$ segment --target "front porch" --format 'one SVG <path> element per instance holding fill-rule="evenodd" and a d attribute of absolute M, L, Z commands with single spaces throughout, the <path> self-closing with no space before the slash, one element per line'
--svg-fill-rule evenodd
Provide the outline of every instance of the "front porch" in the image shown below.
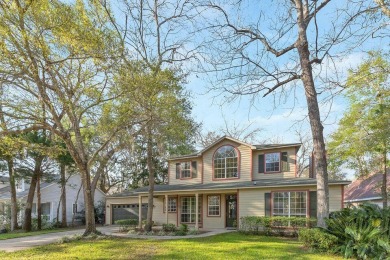
<path fill-rule="evenodd" d="M 214 229 L 236 229 L 238 222 L 238 195 L 237 191 L 215 193 L 197 192 L 155 194 L 154 199 L 153 220 L 156 225 L 161 226 L 164 224 L 174 224 L 177 228 L 182 224 L 186 224 L 191 228 L 196 230 L 205 229 L 203 230 Z M 147 201 L 147 195 L 138 195 L 138 211 L 139 228 L 142 228 L 142 220 L 146 218 L 145 211 L 142 211 L 142 207 Z"/>

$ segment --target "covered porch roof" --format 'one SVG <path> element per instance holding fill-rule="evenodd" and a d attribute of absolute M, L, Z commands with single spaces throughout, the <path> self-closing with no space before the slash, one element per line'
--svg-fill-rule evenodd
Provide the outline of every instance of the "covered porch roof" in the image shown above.
<path fill-rule="evenodd" d="M 156 194 L 161 194 L 174 192 L 197 191 L 212 191 L 223 190 L 240 189 L 263 188 L 289 187 L 294 186 L 311 186 L 316 185 L 317 182 L 316 179 L 290 178 L 286 178 L 284 179 L 266 179 L 250 181 L 240 182 L 209 183 L 205 184 L 179 185 L 169 185 L 165 184 L 159 185 L 155 185 L 154 192 Z M 113 194 L 106 197 L 108 198 L 129 197 L 133 197 L 148 193 L 149 186 L 145 186 L 137 189 L 121 192 L 123 193 Z M 351 183 L 350 181 L 342 180 L 329 180 L 329 185 L 347 185 Z"/>

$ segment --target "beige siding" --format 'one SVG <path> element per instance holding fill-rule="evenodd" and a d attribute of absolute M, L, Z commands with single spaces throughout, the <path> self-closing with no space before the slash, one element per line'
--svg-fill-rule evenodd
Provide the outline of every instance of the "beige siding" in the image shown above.
<path fill-rule="evenodd" d="M 329 187 L 329 211 L 331 212 L 340 210 L 342 207 L 342 185 L 335 185 Z"/>
<path fill-rule="evenodd" d="M 155 223 L 155 225 L 159 225 L 166 224 L 166 214 L 164 208 L 164 196 L 158 196 L 158 197 L 154 199 L 154 206 L 155 206 L 153 210 L 153 220 Z M 177 225 L 177 213 L 168 213 L 168 223 Z M 147 200 L 146 196 L 143 200 Z"/>
<path fill-rule="evenodd" d="M 106 200 L 106 216 L 105 221 L 106 219 L 106 224 L 112 224 L 111 222 L 112 212 L 111 210 L 115 204 L 134 204 L 138 203 L 138 197 L 131 197 L 113 198 L 107 197 Z M 146 201 L 145 198 L 143 202 Z"/>
<path fill-rule="evenodd" d="M 169 161 L 169 183 L 170 185 L 179 184 L 197 184 L 201 183 L 202 169 L 202 162 L 201 158 L 191 158 L 193 159 L 189 159 L 179 160 Z M 183 179 L 176 179 L 176 163 L 184 162 L 188 162 L 191 161 L 196 161 L 197 163 L 197 178 Z"/>
<path fill-rule="evenodd" d="M 212 147 L 203 154 L 204 167 L 203 183 L 220 182 L 230 182 L 247 181 L 251 181 L 251 157 L 252 151 L 250 147 L 237 143 L 233 142 L 229 140 L 223 140 Z M 223 145 L 230 145 L 236 148 L 239 152 L 239 179 L 235 178 L 226 180 L 221 179 L 219 180 L 213 180 L 213 156 L 216 150 Z"/>
<path fill-rule="evenodd" d="M 252 160 L 253 166 L 253 180 L 270 179 L 293 178 L 295 178 L 295 173 L 296 167 L 295 163 L 296 159 L 295 156 L 296 150 L 295 152 L 295 147 L 291 147 L 289 148 L 275 149 L 271 150 L 261 151 L 254 151 Z M 273 153 L 275 152 L 288 152 L 290 171 L 288 172 L 268 173 L 270 174 L 260 173 L 258 173 L 259 166 L 258 163 L 258 155 L 260 154 L 269 153 Z"/>
<path fill-rule="evenodd" d="M 250 216 L 264 216 L 265 212 L 264 197 L 264 193 L 268 192 L 277 191 L 315 191 L 317 187 L 313 186 L 308 187 L 287 187 L 281 188 L 259 189 L 247 189 L 239 191 L 239 217 Z M 329 187 L 329 194 L 330 212 L 337 211 L 341 209 L 342 201 L 342 190 L 341 185 L 333 185 Z"/>
<path fill-rule="evenodd" d="M 206 228 L 225 228 L 226 223 L 226 205 L 225 194 L 205 194 L 203 197 L 203 226 Z M 208 195 L 220 195 L 220 203 L 221 201 L 220 210 L 220 216 L 208 216 Z"/>

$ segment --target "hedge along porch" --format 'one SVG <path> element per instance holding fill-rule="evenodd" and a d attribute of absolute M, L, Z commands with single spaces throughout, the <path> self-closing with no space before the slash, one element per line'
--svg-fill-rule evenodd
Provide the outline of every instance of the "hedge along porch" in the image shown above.
<path fill-rule="evenodd" d="M 316 217 L 316 190 L 315 179 L 300 179 L 296 178 L 280 180 L 232 183 L 220 184 L 182 185 L 156 185 L 154 199 L 153 221 L 158 225 L 169 223 L 177 225 L 187 224 L 197 229 L 233 228 L 239 225 L 239 217 L 250 216 L 285 216 Z M 107 197 L 106 224 L 114 224 L 112 209 L 117 205 L 138 205 L 138 207 L 130 207 L 128 216 L 122 216 L 126 218 L 135 218 L 142 220 L 146 218 L 147 186 L 128 193 L 124 193 Z M 330 205 L 330 211 L 336 211 L 341 209 L 343 205 L 343 187 L 350 182 L 344 181 L 330 181 L 330 191 L 329 195 Z"/>

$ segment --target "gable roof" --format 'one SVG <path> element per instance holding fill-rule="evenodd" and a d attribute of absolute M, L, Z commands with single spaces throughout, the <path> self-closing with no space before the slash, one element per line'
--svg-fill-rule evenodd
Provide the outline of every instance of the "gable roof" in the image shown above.
<path fill-rule="evenodd" d="M 1 188 L 0 191 L 0 199 L 7 200 L 11 198 L 10 190 L 10 186 L 6 186 L 8 187 Z M 57 178 L 53 178 L 53 181 L 51 182 L 44 182 L 44 181 L 40 183 L 40 187 L 41 191 L 53 185 L 58 185 L 59 189 L 61 188 L 59 186 L 60 184 L 54 180 L 59 179 Z M 16 195 L 18 199 L 19 199 L 23 198 L 27 196 L 29 192 L 29 189 L 26 189 L 26 190 L 19 192 L 18 191 Z M 105 197 L 105 193 L 98 187 L 96 187 L 95 192 L 97 191 L 104 195 Z M 75 174 L 70 177 L 71 178 L 76 176 L 80 176 L 80 174 Z"/>
<path fill-rule="evenodd" d="M 253 181 L 238 182 L 218 183 L 196 184 L 190 184 L 192 185 L 185 184 L 167 185 L 169 184 L 155 185 L 154 189 L 155 193 L 162 192 L 194 191 L 224 190 L 228 189 L 232 189 L 269 188 L 281 187 L 296 186 L 309 186 L 316 185 L 317 180 L 309 178 L 287 178 L 283 179 L 264 179 Z M 146 195 L 148 192 L 149 186 L 145 186 L 134 190 L 125 191 L 121 193 L 113 194 L 106 197 L 128 197 L 137 196 L 141 194 Z M 329 185 L 348 185 L 351 181 L 339 180 L 329 180 Z"/>
<path fill-rule="evenodd" d="M 1 188 L 0 191 L 0 199 L 2 199 L 7 200 L 11 198 L 10 190 L 10 186 L 6 186 L 8 187 Z M 16 195 L 18 199 L 23 198 L 27 196 L 29 192 L 29 189 L 26 189 L 26 190 L 18 192 L 17 193 Z M 51 183 L 43 182 L 40 184 L 41 190 L 45 188 L 54 184 L 55 183 Z"/>
<path fill-rule="evenodd" d="M 253 150 L 266 150 L 278 148 L 294 147 L 298 147 L 298 149 L 301 145 L 301 143 L 280 144 L 270 144 L 254 145 L 246 143 L 231 137 L 225 135 L 214 142 L 208 146 L 196 153 L 185 155 L 179 156 L 175 156 L 168 159 L 169 160 L 182 159 L 198 157 L 202 156 L 202 154 L 220 142 L 224 140 L 228 140 L 234 142 L 250 147 Z"/>
<path fill-rule="evenodd" d="M 364 178 L 359 178 L 354 181 L 349 185 L 346 188 L 344 193 L 346 202 L 352 202 L 368 200 L 373 199 L 382 199 L 381 190 L 382 179 L 383 177 L 382 173 L 376 173 L 368 176 Z M 387 186 L 390 186 L 390 174 L 388 171 L 387 176 Z"/>

